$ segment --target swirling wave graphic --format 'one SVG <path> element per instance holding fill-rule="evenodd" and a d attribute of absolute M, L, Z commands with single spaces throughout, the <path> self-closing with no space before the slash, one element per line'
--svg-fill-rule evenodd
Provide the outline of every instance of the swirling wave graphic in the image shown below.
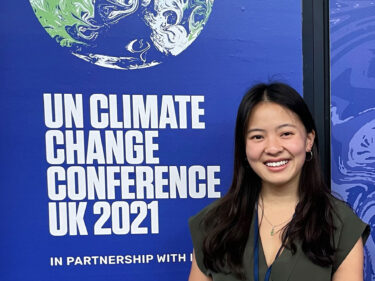
<path fill-rule="evenodd" d="M 370 224 L 372 231 L 365 248 L 364 281 L 375 281 L 375 134 L 375 1 L 364 1 L 332 0 L 330 4 L 331 68 L 331 115 L 332 137 L 332 190 L 350 204 L 359 216 L 366 222 Z"/>

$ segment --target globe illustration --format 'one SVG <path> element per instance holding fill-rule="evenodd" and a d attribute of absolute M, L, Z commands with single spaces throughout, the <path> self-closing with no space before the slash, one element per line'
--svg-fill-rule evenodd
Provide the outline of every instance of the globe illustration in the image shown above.
<path fill-rule="evenodd" d="M 75 56 L 88 62 L 104 67 L 127 70 L 145 68 L 157 65 L 161 63 L 170 56 L 177 56 L 187 48 L 198 36 L 206 24 L 212 9 L 214 0 L 69 0 L 29 0 L 34 12 L 42 26 L 59 45 L 67 49 Z"/>

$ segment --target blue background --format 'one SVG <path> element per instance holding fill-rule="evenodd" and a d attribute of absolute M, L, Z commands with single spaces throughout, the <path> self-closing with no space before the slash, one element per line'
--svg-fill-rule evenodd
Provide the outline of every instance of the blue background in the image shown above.
<path fill-rule="evenodd" d="M 55 280 L 155 280 L 186 280 L 191 262 L 184 263 L 49 267 L 49 256 L 75 256 L 135 254 L 191 253 L 192 246 L 186 220 L 212 200 L 206 199 L 159 200 L 160 231 L 159 235 L 92 236 L 75 236 L 53 237 L 48 232 L 48 200 L 46 184 L 46 171 L 48 167 L 45 157 L 43 102 L 42 96 L 44 92 L 61 93 L 82 93 L 85 101 L 92 93 L 117 94 L 153 94 L 204 95 L 206 130 L 160 130 L 158 140 L 161 165 L 221 165 L 221 184 L 218 190 L 224 193 L 231 180 L 234 125 L 236 109 L 243 94 L 253 83 L 267 81 L 271 79 L 285 81 L 302 93 L 302 78 L 301 7 L 298 1 L 255 0 L 223 1 L 216 0 L 205 28 L 195 42 L 177 57 L 170 57 L 162 64 L 152 68 L 122 71 L 103 68 L 80 60 L 59 46 L 44 30 L 38 21 L 28 1 L 8 1 L 1 6 L 0 29 L 0 50 L 1 62 L 0 66 L 1 92 L 0 115 L 2 134 L 0 145 L 2 158 L 0 183 L 1 189 L 0 215 L 3 226 L 0 235 L 0 279 L 5 281 L 30 280 L 40 281 Z"/>

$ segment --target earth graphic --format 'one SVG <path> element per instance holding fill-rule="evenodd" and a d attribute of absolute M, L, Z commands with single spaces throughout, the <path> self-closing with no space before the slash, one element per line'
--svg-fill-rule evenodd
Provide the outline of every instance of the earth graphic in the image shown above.
<path fill-rule="evenodd" d="M 206 23 L 211 12 L 214 0 L 70 0 L 30 0 L 31 5 L 40 23 L 52 38 L 61 46 L 68 49 L 72 54 L 81 59 L 100 66 L 116 69 L 135 69 L 151 67 L 159 64 L 169 56 L 177 56 L 189 46 L 199 35 Z"/>

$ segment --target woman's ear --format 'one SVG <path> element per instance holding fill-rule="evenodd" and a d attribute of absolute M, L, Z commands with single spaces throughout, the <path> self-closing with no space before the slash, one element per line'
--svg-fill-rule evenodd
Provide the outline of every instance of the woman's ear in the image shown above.
<path fill-rule="evenodd" d="M 315 131 L 313 130 L 307 134 L 306 148 L 306 152 L 307 152 L 311 151 L 314 144 L 315 136 Z"/>

